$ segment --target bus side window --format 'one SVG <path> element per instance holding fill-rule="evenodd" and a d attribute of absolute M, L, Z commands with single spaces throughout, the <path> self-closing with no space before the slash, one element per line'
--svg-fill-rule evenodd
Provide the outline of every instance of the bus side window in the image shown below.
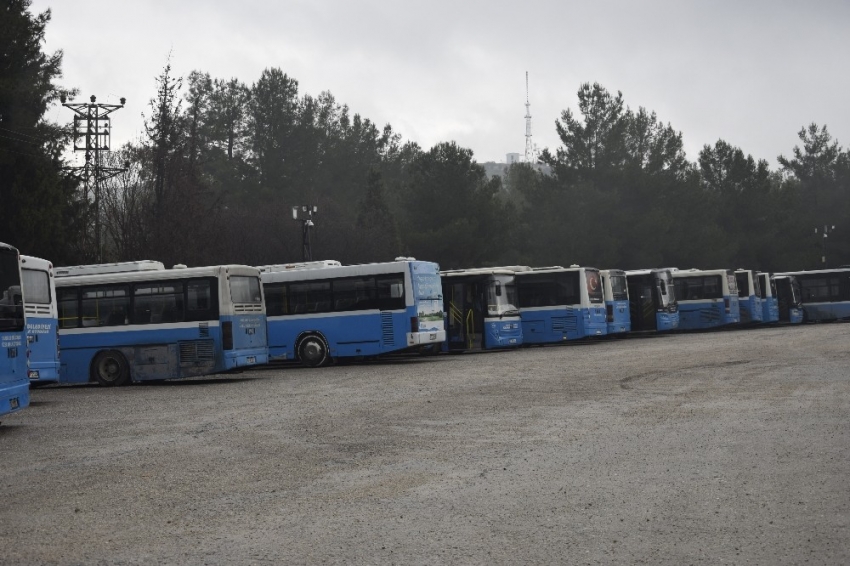
<path fill-rule="evenodd" d="M 59 316 L 59 324 L 60 328 L 75 328 L 79 326 L 79 311 L 78 294 L 76 289 L 57 289 Z"/>

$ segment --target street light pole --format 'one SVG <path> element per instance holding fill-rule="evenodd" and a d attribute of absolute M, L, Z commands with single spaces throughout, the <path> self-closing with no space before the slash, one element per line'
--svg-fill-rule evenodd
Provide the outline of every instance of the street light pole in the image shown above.
<path fill-rule="evenodd" d="M 822 263 L 824 268 L 828 267 L 827 262 L 826 246 L 828 234 L 836 229 L 835 225 L 824 225 L 822 235 Z M 819 232 L 817 227 L 814 229 L 816 234 Z"/>
<path fill-rule="evenodd" d="M 292 211 L 293 219 L 299 221 L 299 212 L 302 216 L 301 220 L 302 224 L 302 250 L 303 262 L 312 261 L 312 255 L 310 237 L 310 228 L 314 226 L 313 219 L 313 215 L 317 213 L 318 207 L 315 205 L 292 206 Z"/>

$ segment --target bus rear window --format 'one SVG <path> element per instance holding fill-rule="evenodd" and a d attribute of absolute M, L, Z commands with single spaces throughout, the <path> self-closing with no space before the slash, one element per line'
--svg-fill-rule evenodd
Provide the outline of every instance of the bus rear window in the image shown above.
<path fill-rule="evenodd" d="M 51 299 L 49 277 L 48 272 L 29 269 L 22 269 L 22 276 L 24 297 L 24 301 L 29 304 L 51 304 Z"/>
<path fill-rule="evenodd" d="M 609 276 L 613 301 L 614 300 L 628 300 L 627 282 L 625 276 L 615 275 Z"/>
<path fill-rule="evenodd" d="M 598 271 L 587 270 L 585 274 L 586 275 L 588 295 L 591 303 L 604 303 L 603 291 L 600 278 L 600 275 Z"/>
<path fill-rule="evenodd" d="M 260 281 L 258 277 L 250 276 L 230 276 L 230 283 L 231 299 L 234 304 L 262 304 L 262 296 L 260 288 Z"/>

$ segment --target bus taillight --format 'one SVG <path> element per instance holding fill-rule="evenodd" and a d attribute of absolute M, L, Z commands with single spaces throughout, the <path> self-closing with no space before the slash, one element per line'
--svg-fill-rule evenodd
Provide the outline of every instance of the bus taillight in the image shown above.
<path fill-rule="evenodd" d="M 226 321 L 221 323 L 222 331 L 222 346 L 224 350 L 233 350 L 233 330 L 231 321 Z"/>
<path fill-rule="evenodd" d="M 411 332 L 414 333 L 419 332 L 419 324 L 418 317 L 411 317 L 410 321 L 411 323 Z"/>
<path fill-rule="evenodd" d="M 607 320 L 607 322 L 612 323 L 614 322 L 614 310 L 613 305 L 610 304 L 606 306 Z"/>

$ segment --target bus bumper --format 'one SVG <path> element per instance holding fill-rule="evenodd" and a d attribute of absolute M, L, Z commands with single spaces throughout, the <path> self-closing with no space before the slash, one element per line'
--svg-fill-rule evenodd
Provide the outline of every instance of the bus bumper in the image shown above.
<path fill-rule="evenodd" d="M 27 381 L 22 381 L 13 385 L 6 390 L 6 394 L 0 399 L 0 415 L 4 415 L 9 413 L 16 412 L 28 406 L 30 401 L 29 384 Z"/>
<path fill-rule="evenodd" d="M 412 346 L 425 345 L 443 342 L 446 340 L 446 334 L 445 330 L 435 330 L 437 331 L 423 332 L 407 333 L 407 345 Z"/>
<path fill-rule="evenodd" d="M 269 360 L 268 350 L 265 348 L 259 348 L 257 349 L 245 349 L 234 351 L 229 351 L 224 353 L 225 369 L 229 370 L 241 367 L 247 367 L 267 364 Z"/>

